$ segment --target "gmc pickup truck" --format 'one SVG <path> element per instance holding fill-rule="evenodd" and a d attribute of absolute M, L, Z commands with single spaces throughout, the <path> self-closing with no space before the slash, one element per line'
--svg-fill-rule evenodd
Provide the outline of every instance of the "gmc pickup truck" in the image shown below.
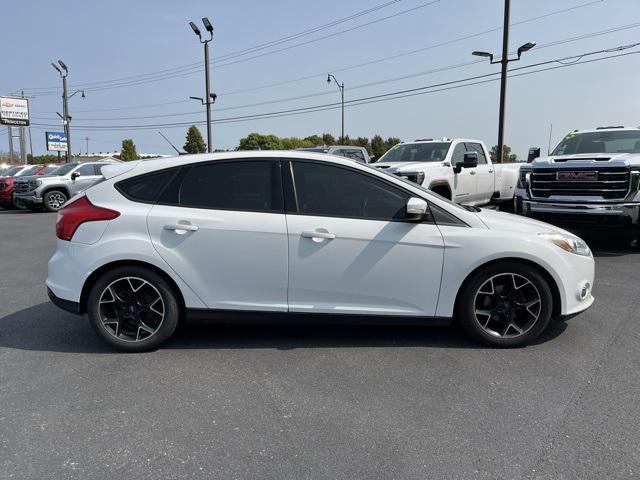
<path fill-rule="evenodd" d="M 640 241 L 639 213 L 640 209 L 640 128 L 610 127 L 601 127 L 590 130 L 575 131 L 566 135 L 549 156 L 539 157 L 539 149 L 530 149 L 530 163 L 521 169 L 515 200 L 516 213 L 577 229 L 595 227 L 621 230 Z"/>
<path fill-rule="evenodd" d="M 521 163 L 493 164 L 486 147 L 482 141 L 470 139 L 444 139 L 438 140 L 430 139 L 396 144 L 375 162 L 373 166 L 418 184 L 456 203 L 473 206 L 480 206 L 492 203 L 498 203 L 508 208 L 512 206 L 519 171 Z"/>

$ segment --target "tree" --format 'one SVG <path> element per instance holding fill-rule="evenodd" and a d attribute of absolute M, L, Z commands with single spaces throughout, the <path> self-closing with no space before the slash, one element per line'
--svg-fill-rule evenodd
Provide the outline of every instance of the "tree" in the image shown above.
<path fill-rule="evenodd" d="M 305 144 L 305 147 L 315 147 L 323 145 L 323 138 L 317 135 L 312 135 L 304 138 L 303 140 Z"/>
<path fill-rule="evenodd" d="M 332 146 L 336 144 L 336 139 L 329 133 L 324 133 L 322 136 L 322 144 L 328 146 Z"/>
<path fill-rule="evenodd" d="M 517 154 L 511 154 L 511 148 L 507 145 L 503 145 L 503 159 L 504 163 L 511 163 L 517 161 Z M 491 160 L 495 163 L 497 162 L 497 158 L 498 146 L 494 145 L 490 151 L 490 156 Z"/>
<path fill-rule="evenodd" d="M 189 127 L 186 136 L 186 141 L 183 147 L 186 153 L 192 154 L 203 153 L 207 151 L 207 146 L 198 128 L 194 125 Z"/>
<path fill-rule="evenodd" d="M 137 154 L 135 145 L 132 139 L 124 139 L 122 142 L 122 147 L 120 155 L 120 159 L 123 161 L 127 161 L 138 160 L 139 158 L 138 154 Z"/>
<path fill-rule="evenodd" d="M 357 137 L 352 143 L 353 145 L 363 147 L 366 149 L 369 154 L 371 154 L 371 146 L 368 138 L 366 137 Z"/>
<path fill-rule="evenodd" d="M 371 140 L 370 144 L 373 157 L 379 159 L 387 150 L 383 139 L 380 135 L 376 134 Z"/>
<path fill-rule="evenodd" d="M 394 146 L 399 143 L 401 143 L 401 141 L 399 138 L 395 137 L 388 137 L 388 138 L 385 143 L 385 147 L 387 151 L 388 150 Z"/>
<path fill-rule="evenodd" d="M 250 133 L 248 136 L 241 139 L 237 150 L 277 150 L 282 148 L 281 140 L 276 135 L 263 135 L 256 133 Z"/>

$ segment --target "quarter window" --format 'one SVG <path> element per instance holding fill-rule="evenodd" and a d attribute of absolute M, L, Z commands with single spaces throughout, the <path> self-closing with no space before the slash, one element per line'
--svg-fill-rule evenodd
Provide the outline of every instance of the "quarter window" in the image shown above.
<path fill-rule="evenodd" d="M 292 165 L 292 170 L 295 187 L 293 210 L 303 214 L 325 216 L 384 220 L 388 221 L 405 219 L 406 214 L 406 205 L 409 195 L 402 190 L 377 179 L 372 176 L 347 168 L 317 163 L 294 161 Z"/>
<path fill-rule="evenodd" d="M 258 211 L 270 212 L 275 211 L 282 211 L 282 190 L 280 186 L 280 175 L 278 163 L 269 161 L 238 161 L 234 162 L 218 162 L 197 165 L 191 168 L 185 177 L 179 190 L 179 205 L 185 207 L 231 210 Z"/>
<path fill-rule="evenodd" d="M 143 175 L 122 181 L 117 184 L 116 188 L 128 198 L 135 201 L 150 202 L 155 201 L 166 182 L 173 176 L 175 170 L 167 170 L 156 173 Z"/>

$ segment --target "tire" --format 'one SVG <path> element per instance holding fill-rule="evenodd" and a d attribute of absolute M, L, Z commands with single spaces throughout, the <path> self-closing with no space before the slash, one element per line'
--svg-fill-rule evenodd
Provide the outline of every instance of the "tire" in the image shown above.
<path fill-rule="evenodd" d="M 88 317 L 91 325 L 100 338 L 116 349 L 128 352 L 143 352 L 156 348 L 169 338 L 175 332 L 180 316 L 180 308 L 176 292 L 159 274 L 147 268 L 135 266 L 122 266 L 109 271 L 99 277 L 91 288 L 87 300 Z"/>
<path fill-rule="evenodd" d="M 550 287 L 544 277 L 533 267 L 517 262 L 504 262 L 488 266 L 475 273 L 464 285 L 457 306 L 457 316 L 465 331 L 476 340 L 485 345 L 495 347 L 517 347 L 526 345 L 538 337 L 549 324 L 553 309 L 553 298 Z"/>
<path fill-rule="evenodd" d="M 50 190 L 44 194 L 43 199 L 43 206 L 46 211 L 53 212 L 57 212 L 67 202 L 68 198 L 65 192 L 58 190 Z"/>

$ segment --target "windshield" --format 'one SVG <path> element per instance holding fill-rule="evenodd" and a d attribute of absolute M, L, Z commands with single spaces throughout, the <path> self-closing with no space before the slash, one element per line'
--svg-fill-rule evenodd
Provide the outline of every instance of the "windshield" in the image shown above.
<path fill-rule="evenodd" d="M 321 153 L 325 153 L 329 150 L 328 149 L 320 147 L 316 148 L 301 148 L 298 150 L 302 151 L 313 152 Z"/>
<path fill-rule="evenodd" d="M 640 130 L 626 130 L 610 131 L 603 131 L 583 133 L 571 133 L 564 137 L 564 138 L 553 151 L 551 155 L 565 155 L 578 154 L 601 153 L 640 153 Z"/>
<path fill-rule="evenodd" d="M 56 171 L 60 168 L 57 166 L 53 165 L 51 166 L 47 166 L 41 173 L 40 171 L 40 175 L 51 175 L 56 174 Z"/>
<path fill-rule="evenodd" d="M 389 162 L 436 162 L 444 160 L 451 144 L 450 142 L 432 142 L 428 143 L 398 144 L 393 147 L 377 160 L 376 163 Z"/>
<path fill-rule="evenodd" d="M 31 167 L 30 167 L 25 170 L 18 175 L 19 176 L 25 176 L 34 175 L 41 167 L 40 165 L 36 165 Z"/>
<path fill-rule="evenodd" d="M 66 174 L 79 165 L 77 164 L 79 163 L 70 163 L 62 166 L 58 168 L 55 174 L 59 176 L 62 176 Z"/>
<path fill-rule="evenodd" d="M 25 167 L 21 166 L 18 166 L 16 167 L 11 167 L 6 170 L 3 174 L 5 176 L 13 176 L 22 169 Z"/>

